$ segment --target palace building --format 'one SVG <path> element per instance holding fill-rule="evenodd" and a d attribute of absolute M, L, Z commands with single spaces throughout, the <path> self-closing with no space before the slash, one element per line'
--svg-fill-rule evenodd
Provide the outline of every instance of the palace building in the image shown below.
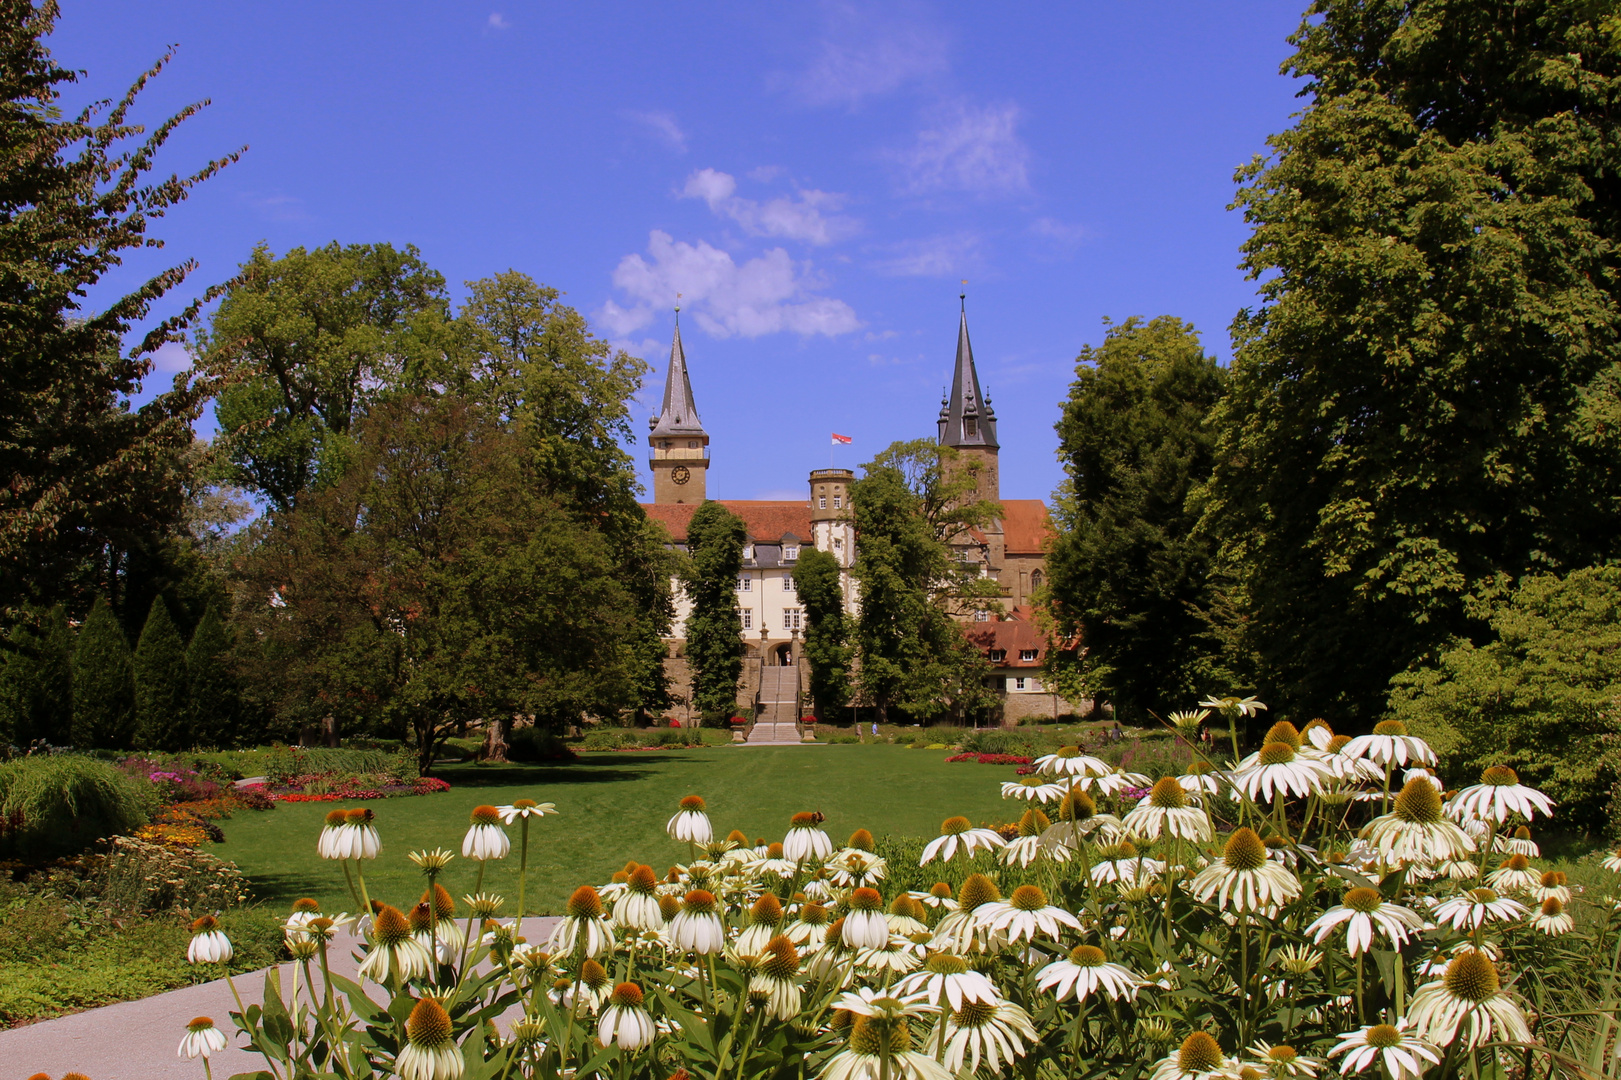
<path fill-rule="evenodd" d="M 996 415 L 981 391 L 964 311 L 961 316 L 950 390 L 940 407 L 936 425 L 939 443 L 957 449 L 961 460 L 977 463 L 977 497 L 1001 503 L 1002 516 L 952 543 L 961 558 L 976 562 L 999 583 L 1004 614 L 968 613 L 968 636 L 991 660 L 997 691 L 1006 695 L 1005 720 L 1075 711 L 1069 703 L 1045 690 L 1038 674 L 1048 646 L 1032 622 L 1032 598 L 1044 577 L 1044 546 L 1051 530 L 1047 509 L 1040 499 L 1001 500 Z M 804 683 L 798 670 L 804 623 L 792 575 L 801 550 L 810 547 L 831 553 L 841 565 L 846 611 L 858 612 L 858 585 L 851 572 L 858 550 L 849 492 L 855 474 L 846 469 L 822 468 L 808 471 L 806 499 L 792 501 L 718 500 L 748 526 L 743 568 L 737 583 L 737 609 L 746 646 L 744 684 L 739 691 L 740 716 L 752 707 L 763 724 L 787 724 L 809 707 L 799 689 Z M 711 439 L 699 417 L 678 322 L 674 332 L 661 410 L 649 423 L 649 463 L 653 476 L 653 502 L 642 504 L 649 517 L 664 525 L 677 547 L 684 547 L 691 515 L 706 498 Z M 680 719 L 688 719 L 689 683 L 682 647 L 689 605 L 679 591 L 667 666 Z"/>

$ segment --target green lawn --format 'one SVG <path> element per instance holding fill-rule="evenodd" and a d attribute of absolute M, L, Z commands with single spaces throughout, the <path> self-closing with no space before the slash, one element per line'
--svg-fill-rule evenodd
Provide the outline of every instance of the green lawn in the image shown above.
<path fill-rule="evenodd" d="M 935 836 L 944 817 L 963 813 L 978 823 L 1015 819 L 1025 806 L 1002 802 L 997 785 L 1013 777 L 1016 767 L 944 762 L 948 753 L 887 745 L 737 748 L 583 754 L 575 764 L 536 766 L 450 766 L 438 771 L 454 788 L 445 794 L 373 802 L 384 854 L 366 869 L 371 896 L 397 904 L 415 901 L 422 888 L 420 873 L 405 855 L 412 850 L 442 846 L 458 853 L 443 883 L 458 897 L 472 889 L 477 865 L 458 857 L 471 809 L 482 803 L 501 805 L 523 797 L 556 803 L 560 815 L 532 823 L 528 907 L 535 913 L 557 912 L 575 886 L 604 882 L 630 858 L 664 869 L 688 853 L 663 833 L 680 797 L 693 793 L 705 797 L 718 837 L 736 827 L 749 836 L 780 840 L 794 812 L 817 809 L 827 817 L 825 828 L 837 844 L 861 826 L 881 835 Z M 315 845 L 323 817 L 336 803 L 295 803 L 221 822 L 227 841 L 212 853 L 237 863 L 256 885 L 260 896 L 278 906 L 309 895 L 329 908 L 351 908 L 341 869 L 316 857 Z M 516 902 L 517 829 L 512 857 L 489 868 L 484 886 Z"/>

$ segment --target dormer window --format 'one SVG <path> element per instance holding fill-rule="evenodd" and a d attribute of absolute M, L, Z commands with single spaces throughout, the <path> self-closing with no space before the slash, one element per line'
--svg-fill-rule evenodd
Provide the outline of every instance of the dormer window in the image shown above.
<path fill-rule="evenodd" d="M 743 549 L 743 554 L 742 556 L 745 561 L 753 561 L 755 558 L 754 544 L 746 544 Z"/>
<path fill-rule="evenodd" d="M 789 562 L 796 561 L 799 556 L 799 545 L 789 545 L 784 547 L 783 552 L 783 557 L 784 561 Z"/>
<path fill-rule="evenodd" d="M 967 417 L 964 421 L 964 435 L 969 438 L 974 438 L 978 436 L 978 425 L 976 417 Z"/>
<path fill-rule="evenodd" d="M 1037 660 L 1038 650 L 1034 649 L 1021 649 L 1019 655 L 1019 660 L 1027 662 L 1032 662 Z"/>
<path fill-rule="evenodd" d="M 1000 663 L 1005 661 L 1006 653 L 1005 649 L 991 649 L 989 652 L 989 660 L 994 663 Z"/>

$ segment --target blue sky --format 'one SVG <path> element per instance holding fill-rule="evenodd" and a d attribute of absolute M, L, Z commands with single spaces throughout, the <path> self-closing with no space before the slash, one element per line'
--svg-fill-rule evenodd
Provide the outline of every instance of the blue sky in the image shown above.
<path fill-rule="evenodd" d="M 144 93 L 136 118 L 150 123 L 201 97 L 213 104 L 176 134 L 159 165 L 180 172 L 246 143 L 246 155 L 156 226 L 166 250 L 129 263 L 111 284 L 126 284 L 164 260 L 197 259 L 200 268 L 175 303 L 228 276 L 260 239 L 276 252 L 333 241 L 412 243 L 453 285 L 513 267 L 561 289 L 601 333 L 655 364 L 635 417 L 639 435 L 661 391 L 677 291 L 697 404 L 712 440 L 711 497 L 801 498 L 807 470 L 828 464 L 830 431 L 855 437 L 838 462 L 855 466 L 894 440 L 930 434 L 952 358 L 963 278 L 978 368 L 999 416 L 1004 497 L 1046 498 L 1062 478 L 1053 429 L 1079 347 L 1102 340 L 1104 319 L 1175 314 L 1196 324 L 1208 349 L 1226 360 L 1228 322 L 1255 294 L 1236 267 L 1244 222 L 1230 210 L 1234 174 L 1299 107 L 1295 82 L 1278 74 L 1303 1 L 1012 4 L 673 4 L 65 2 L 52 47 L 62 64 L 87 71 L 83 97 L 115 96 L 171 43 L 179 47 L 173 66 Z"/>

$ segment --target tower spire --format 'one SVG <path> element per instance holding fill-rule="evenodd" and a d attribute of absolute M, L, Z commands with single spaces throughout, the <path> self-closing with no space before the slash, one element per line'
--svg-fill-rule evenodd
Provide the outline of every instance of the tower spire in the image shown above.
<path fill-rule="evenodd" d="M 957 347 L 951 389 L 942 410 L 939 441 L 943 444 L 955 447 L 981 447 L 992 450 L 998 449 L 995 414 L 981 392 L 967 325 L 964 293 L 960 295 L 961 306 Z"/>
<path fill-rule="evenodd" d="M 678 320 L 674 330 L 661 411 L 652 426 L 652 435 L 704 435 L 703 429 L 695 405 Z"/>
<path fill-rule="evenodd" d="M 674 330 L 661 411 L 657 417 L 650 417 L 650 466 L 653 472 L 655 503 L 702 502 L 705 498 L 709 440 L 697 412 L 676 310 L 677 320 Z"/>

